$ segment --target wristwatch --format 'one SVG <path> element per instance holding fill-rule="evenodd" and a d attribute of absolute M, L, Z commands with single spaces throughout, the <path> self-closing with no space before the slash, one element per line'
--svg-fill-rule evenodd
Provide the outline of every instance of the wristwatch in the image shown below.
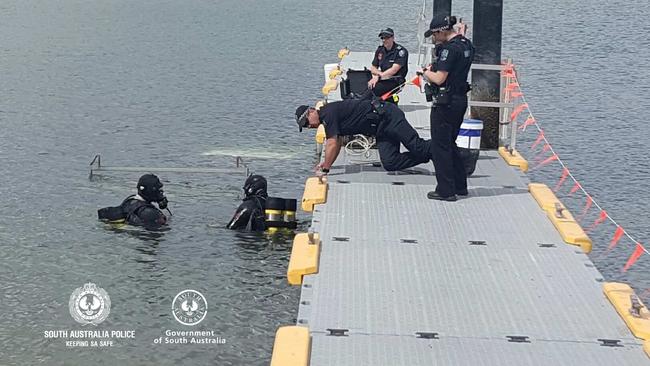
<path fill-rule="evenodd" d="M 324 173 L 329 173 L 330 171 L 330 169 L 325 168 L 321 168 L 321 171 Z"/>

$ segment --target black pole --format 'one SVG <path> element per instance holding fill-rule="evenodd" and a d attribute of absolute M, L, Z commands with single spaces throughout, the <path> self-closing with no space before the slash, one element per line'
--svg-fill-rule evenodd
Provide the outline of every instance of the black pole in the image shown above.
<path fill-rule="evenodd" d="M 440 14 L 447 15 L 451 15 L 451 0 L 433 0 L 433 15 L 435 16 Z"/>
<path fill-rule="evenodd" d="M 489 64 L 501 64 L 503 0 L 473 0 L 473 25 L 472 40 L 476 50 L 474 63 Z M 495 71 L 479 70 L 472 70 L 472 100 L 498 102 L 500 95 L 500 73 Z M 483 120 L 484 126 L 481 139 L 483 148 L 497 149 L 499 142 L 499 113 L 497 108 L 483 108 L 473 107 L 471 117 Z"/>

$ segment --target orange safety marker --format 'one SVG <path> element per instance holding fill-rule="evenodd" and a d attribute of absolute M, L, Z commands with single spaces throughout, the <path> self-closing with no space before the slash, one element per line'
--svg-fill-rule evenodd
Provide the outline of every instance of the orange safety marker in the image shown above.
<path fill-rule="evenodd" d="M 564 168 L 560 179 L 554 188 L 554 192 L 557 192 L 561 187 L 569 175 L 569 170 L 566 168 Z"/>
<path fill-rule="evenodd" d="M 531 150 L 535 148 L 544 138 L 544 133 L 542 129 L 539 133 L 537 138 L 531 146 Z"/>
<path fill-rule="evenodd" d="M 570 196 L 577 192 L 581 187 L 581 185 L 576 181 L 574 185 L 569 193 L 569 197 Z"/>
<path fill-rule="evenodd" d="M 607 249 L 608 251 L 612 249 L 617 245 L 624 233 L 624 232 L 623 228 L 619 225 L 616 230 L 612 239 Z"/>
<path fill-rule="evenodd" d="M 593 200 L 591 196 L 589 195 L 587 195 L 585 206 L 582 211 L 580 215 L 577 219 L 576 221 L 579 222 L 581 222 L 584 218 L 591 207 L 593 203 Z"/>
<path fill-rule="evenodd" d="M 513 91 L 515 88 L 519 88 L 519 86 L 517 82 L 512 82 L 506 86 L 505 90 L 511 92 L 509 91 Z"/>
<path fill-rule="evenodd" d="M 599 216 L 590 227 L 585 230 L 586 232 L 590 232 L 592 230 L 597 226 L 603 222 L 608 218 L 607 212 L 605 210 L 601 210 Z"/>
<path fill-rule="evenodd" d="M 528 104 L 526 103 L 522 103 L 524 104 L 521 104 L 516 107 L 515 108 L 511 114 L 510 119 L 511 117 L 511 121 L 514 121 L 522 111 L 528 107 Z"/>
<path fill-rule="evenodd" d="M 637 245 L 632 255 L 630 256 L 623 269 L 622 272 L 626 272 L 639 258 L 644 253 L 644 249 L 645 249 L 641 244 L 637 242 Z"/>
<path fill-rule="evenodd" d="M 520 126 L 519 127 L 520 130 L 525 130 L 526 128 L 527 127 L 536 123 L 536 121 L 533 117 L 529 116 L 524 123 Z"/>
<path fill-rule="evenodd" d="M 544 166 L 549 164 L 554 161 L 558 160 L 560 158 L 555 154 L 552 155 L 552 156 L 548 158 L 536 165 L 533 169 L 536 169 Z"/>
<path fill-rule="evenodd" d="M 419 76 L 417 76 L 412 80 L 411 81 L 412 84 L 417 86 L 417 87 L 421 88 L 421 83 L 420 79 L 421 80 Z"/>

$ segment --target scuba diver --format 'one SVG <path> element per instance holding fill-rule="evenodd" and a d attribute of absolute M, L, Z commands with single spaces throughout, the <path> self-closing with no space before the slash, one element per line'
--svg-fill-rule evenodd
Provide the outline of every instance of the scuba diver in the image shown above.
<path fill-rule="evenodd" d="M 249 229 L 252 231 L 266 231 L 273 232 L 281 228 L 294 229 L 297 227 L 296 215 L 297 205 L 297 199 L 287 199 L 276 197 L 268 197 L 267 188 L 267 181 L 262 175 L 251 175 L 246 180 L 243 188 L 245 196 L 243 201 L 237 209 L 234 215 L 226 227 L 233 230 L 244 229 Z"/>
<path fill-rule="evenodd" d="M 161 210 L 167 208 L 168 202 L 163 190 L 163 185 L 157 176 L 152 174 L 146 174 L 141 176 L 137 184 L 137 194 L 127 197 L 118 207 L 106 207 L 98 210 L 98 216 L 100 220 L 113 221 L 124 221 L 131 225 L 142 226 L 148 229 L 157 229 L 167 224 L 167 218 Z M 158 207 L 154 206 L 151 202 L 156 202 Z"/>
<path fill-rule="evenodd" d="M 246 180 L 243 188 L 245 196 L 243 201 L 237 209 L 234 215 L 226 227 L 233 230 L 250 228 L 251 231 L 263 231 L 266 229 L 265 218 L 265 207 L 268 196 L 267 191 L 267 181 L 263 176 L 257 175 L 251 175 Z"/>

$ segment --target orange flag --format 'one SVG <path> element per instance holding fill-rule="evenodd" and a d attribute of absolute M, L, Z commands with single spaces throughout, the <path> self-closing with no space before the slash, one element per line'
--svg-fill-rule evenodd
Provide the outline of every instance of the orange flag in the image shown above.
<path fill-rule="evenodd" d="M 511 114 L 511 121 L 514 121 L 523 110 L 528 107 L 528 103 L 524 103 L 520 105 L 516 106 Z"/>
<path fill-rule="evenodd" d="M 411 81 L 412 84 L 417 86 L 417 87 L 421 88 L 421 83 L 420 78 L 421 77 L 417 76 L 412 80 Z"/>
<path fill-rule="evenodd" d="M 602 209 L 599 215 L 599 216 L 590 227 L 589 227 L 584 231 L 587 233 L 591 232 L 593 229 L 605 221 L 608 217 L 608 215 L 606 211 Z"/>
<path fill-rule="evenodd" d="M 520 130 L 525 130 L 527 126 L 534 124 L 535 124 L 536 121 L 535 120 L 533 117 L 528 117 L 526 121 L 520 126 L 519 127 Z"/>
<path fill-rule="evenodd" d="M 519 88 L 519 86 L 517 82 L 513 82 L 509 84 L 508 84 L 505 89 L 507 91 L 512 91 L 517 88 Z"/>
<path fill-rule="evenodd" d="M 619 225 L 616 230 L 612 239 L 607 249 L 608 251 L 614 248 L 617 244 L 621 238 L 623 236 L 624 232 L 623 228 Z"/>
<path fill-rule="evenodd" d="M 639 258 L 644 252 L 644 247 L 639 243 L 637 243 L 635 250 L 631 256 L 629 258 L 622 271 L 622 272 L 626 272 Z"/>
<path fill-rule="evenodd" d="M 544 138 L 544 135 L 543 130 L 541 130 L 538 135 L 537 139 L 535 140 L 531 146 L 531 150 L 535 148 Z"/>
<path fill-rule="evenodd" d="M 581 214 L 580 215 L 577 219 L 578 222 L 581 222 L 584 218 L 591 207 L 593 203 L 593 200 L 591 196 L 589 195 L 587 195 L 587 197 L 586 202 Z"/>
<path fill-rule="evenodd" d="M 562 185 L 569 175 L 570 171 L 566 168 L 564 168 L 560 179 L 556 185 L 553 190 L 554 192 L 558 192 Z"/>
<path fill-rule="evenodd" d="M 544 166 L 549 164 L 554 161 L 558 160 L 558 156 L 555 154 L 552 155 L 552 156 L 539 163 L 533 168 L 530 170 L 534 170 L 536 169 Z"/>

